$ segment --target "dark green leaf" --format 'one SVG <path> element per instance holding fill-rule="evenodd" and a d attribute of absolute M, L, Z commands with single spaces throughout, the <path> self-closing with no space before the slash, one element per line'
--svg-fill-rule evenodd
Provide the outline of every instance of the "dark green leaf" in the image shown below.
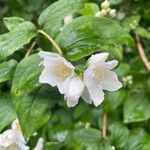
<path fill-rule="evenodd" d="M 13 109 L 13 108 L 10 95 L 9 93 L 0 93 L 0 131 L 8 125 L 14 120 L 16 119 L 16 115 L 14 110 Z"/>
<path fill-rule="evenodd" d="M 5 24 L 9 31 L 11 31 L 18 27 L 18 25 L 19 25 L 24 22 L 24 19 L 19 17 L 6 17 L 3 19 Z"/>
<path fill-rule="evenodd" d="M 13 85 L 12 88 L 12 92 L 13 102 L 15 106 L 16 112 L 18 116 L 24 135 L 27 137 L 31 135 L 48 121 L 50 116 L 50 107 L 49 103 L 51 96 L 51 91 L 49 87 L 50 86 L 43 85 L 43 86 L 39 84 L 39 76 L 41 72 L 42 67 L 38 65 L 41 63 L 41 59 L 37 55 L 33 55 L 29 57 L 24 59 L 19 63 L 14 75 Z"/>
<path fill-rule="evenodd" d="M 43 26 L 44 30 L 46 30 L 52 37 L 56 37 L 56 36 L 60 31 L 61 26 L 62 28 L 63 22 L 64 17 L 68 16 L 80 11 L 80 10 L 83 6 L 83 0 L 60 0 L 51 5 L 45 10 L 43 12 L 40 16 L 38 21 L 39 25 Z"/>
<path fill-rule="evenodd" d="M 125 89 L 120 89 L 120 90 L 112 92 L 108 92 L 106 95 L 105 99 L 104 104 L 105 111 L 110 111 L 114 110 L 119 106 L 122 104 L 126 97 L 127 93 Z"/>
<path fill-rule="evenodd" d="M 120 58 L 120 52 L 117 53 L 117 52 L 113 55 L 115 47 L 119 52 L 120 50 L 120 46 L 123 44 L 128 44 L 133 42 L 131 37 L 130 37 L 128 33 L 124 32 L 121 26 L 117 23 L 107 18 L 100 18 L 88 16 L 84 16 L 76 19 L 64 28 L 64 29 L 58 36 L 56 40 L 56 41 L 62 49 L 66 55 L 68 59 L 73 60 L 77 60 L 81 58 L 89 55 L 97 51 L 105 51 L 110 52 L 110 56 L 114 56 L 115 55 L 117 59 Z"/>
<path fill-rule="evenodd" d="M 75 132 L 74 135 L 75 138 L 77 142 L 85 146 L 91 146 L 99 143 L 97 142 L 100 142 L 101 138 L 101 131 L 93 128 L 89 128 L 87 129 L 81 129 Z"/>
<path fill-rule="evenodd" d="M 17 61 L 15 60 L 11 60 L 7 62 L 0 63 L 0 83 L 8 80 L 12 79 L 15 69 L 17 65 Z"/>
<path fill-rule="evenodd" d="M 1 35 L 0 36 L 0 60 L 4 59 L 12 54 L 17 50 L 21 48 L 23 48 L 24 45 L 30 42 L 31 39 L 36 36 L 37 32 L 36 34 L 36 29 L 34 25 L 30 22 L 26 22 L 22 23 L 16 28 L 12 31 L 8 33 Z"/>
<path fill-rule="evenodd" d="M 145 94 L 143 90 L 136 90 L 131 92 L 130 92 L 127 98 L 127 100 L 124 105 L 124 122 L 134 122 L 146 120 L 150 118 L 150 102 L 148 98 Z"/>
<path fill-rule="evenodd" d="M 124 150 L 149 150 L 150 146 L 150 135 L 146 133 L 143 129 L 139 129 L 132 131 L 129 138 L 128 137 L 128 141 L 124 148 Z"/>
<path fill-rule="evenodd" d="M 124 126 L 120 123 L 119 122 L 115 122 L 111 124 L 111 126 L 110 124 L 108 128 L 111 134 L 110 138 L 111 140 L 111 144 L 115 146 L 115 147 L 119 149 L 122 148 L 123 148 L 127 141 L 128 140 L 129 132 L 128 128 Z"/>

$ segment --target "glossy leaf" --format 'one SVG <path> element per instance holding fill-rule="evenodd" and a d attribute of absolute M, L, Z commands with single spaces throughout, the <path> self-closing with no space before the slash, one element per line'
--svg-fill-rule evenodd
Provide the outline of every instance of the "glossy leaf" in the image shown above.
<path fill-rule="evenodd" d="M 133 122 L 142 121 L 146 120 L 150 118 L 150 102 L 148 98 L 145 94 L 143 90 L 138 90 L 130 92 L 124 105 L 124 122 L 128 123 L 129 122 Z"/>
<path fill-rule="evenodd" d="M 13 101 L 15 108 L 17 114 L 24 134 L 27 137 L 31 135 L 48 121 L 50 116 L 50 107 L 49 103 L 51 95 L 50 88 L 49 86 L 43 85 L 43 86 L 39 84 L 39 76 L 41 72 L 42 67 L 38 65 L 41 63 L 41 59 L 37 55 L 33 55 L 29 57 L 24 59 L 19 63 L 17 68 L 15 72 L 12 89 L 12 93 Z"/>
<path fill-rule="evenodd" d="M 43 29 L 47 31 L 52 37 L 56 37 L 56 36 L 60 31 L 60 29 L 63 25 L 63 20 L 65 16 L 71 15 L 75 13 L 78 13 L 83 6 L 83 0 L 60 0 L 51 5 L 45 10 L 43 12 L 40 16 L 38 20 L 39 25 L 43 26 Z"/>
<path fill-rule="evenodd" d="M 129 35 L 129 34 L 123 31 L 123 30 L 119 24 L 115 22 L 110 19 L 104 18 L 100 18 L 88 16 L 84 16 L 76 19 L 64 28 L 64 29 L 59 35 L 56 40 L 56 41 L 59 45 L 66 55 L 67 58 L 71 60 L 77 60 L 81 58 L 89 55 L 93 53 L 94 52 L 101 51 L 105 51 L 109 52 L 111 57 L 113 52 L 114 54 L 114 48 L 118 49 L 119 52 L 120 50 L 120 45 L 125 44 L 130 44 L 132 43 L 132 39 Z M 120 58 L 120 52 L 118 57 L 117 51 L 113 56 L 116 55 L 117 58 Z"/>
<path fill-rule="evenodd" d="M 8 80 L 12 79 L 15 69 L 17 65 L 17 61 L 15 60 L 11 60 L 7 62 L 0 63 L 0 83 Z"/>
<path fill-rule="evenodd" d="M 24 45 L 30 42 L 31 39 L 36 36 L 37 32 L 36 34 L 36 29 L 34 25 L 30 22 L 26 22 L 22 23 L 16 28 L 12 31 L 8 33 L 2 34 L 4 35 L 0 35 L 0 60 L 4 59 L 14 53 L 15 51 L 21 49 L 19 48 L 23 48 Z"/>
<path fill-rule="evenodd" d="M 11 124 L 12 121 L 16 119 L 17 116 L 16 115 L 15 110 L 14 112 L 13 107 L 10 95 L 9 93 L 0 93 L 0 131 L 4 128 L 10 124 Z"/>
<path fill-rule="evenodd" d="M 19 17 L 6 17 L 3 19 L 5 24 L 9 31 L 11 31 L 18 27 L 20 24 L 24 22 L 24 19 Z"/>

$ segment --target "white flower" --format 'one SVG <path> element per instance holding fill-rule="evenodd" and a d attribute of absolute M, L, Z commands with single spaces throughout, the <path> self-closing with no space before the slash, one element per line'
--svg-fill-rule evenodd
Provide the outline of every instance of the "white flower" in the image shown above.
<path fill-rule="evenodd" d="M 108 57 L 109 54 L 107 53 L 99 53 L 101 54 L 96 54 L 91 56 L 88 63 L 89 63 L 89 65 L 87 69 L 84 73 L 84 80 L 86 87 L 82 97 L 87 103 L 91 103 L 93 102 L 95 106 L 98 106 L 104 99 L 104 94 L 103 90 L 113 91 L 117 90 L 122 87 L 122 85 L 120 81 L 119 81 L 115 72 L 111 71 L 116 65 L 117 67 L 118 62 L 117 60 L 109 61 L 105 62 Z"/>
<path fill-rule="evenodd" d="M 41 74 L 39 80 L 40 83 L 47 83 L 51 85 L 52 87 L 57 86 L 61 94 L 64 94 L 64 97 L 67 102 L 67 104 L 70 108 L 71 107 L 75 106 L 78 102 L 78 100 L 82 94 L 82 93 L 84 89 L 84 85 L 80 78 L 76 77 L 74 77 L 75 75 L 74 70 L 74 66 L 63 57 L 57 54 L 49 52 L 44 52 L 42 51 L 39 53 L 40 57 L 44 59 L 43 63 L 44 69 Z"/>
<path fill-rule="evenodd" d="M 39 138 L 37 143 L 33 150 L 43 150 L 44 144 L 44 139 L 43 138 Z"/>
<path fill-rule="evenodd" d="M 20 126 L 18 120 L 15 120 L 12 124 L 12 129 L 10 129 L 6 131 L 1 134 L 0 135 L 0 150 L 29 150 L 29 147 L 26 146 L 26 142 L 22 134 Z"/>

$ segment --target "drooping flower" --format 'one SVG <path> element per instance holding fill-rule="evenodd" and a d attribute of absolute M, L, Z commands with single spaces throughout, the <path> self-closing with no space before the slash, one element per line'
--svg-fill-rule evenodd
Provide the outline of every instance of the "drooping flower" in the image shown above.
<path fill-rule="evenodd" d="M 26 146 L 26 142 L 21 131 L 21 129 L 18 121 L 17 118 L 14 122 L 13 120 L 12 127 L 12 128 L 8 130 L 7 130 L 1 134 L 0 135 L 0 150 L 29 150 L 29 148 L 30 147 Z"/>
<path fill-rule="evenodd" d="M 117 90 L 122 87 L 122 83 L 118 80 L 116 73 L 111 70 L 116 66 L 117 66 L 118 62 L 117 60 L 107 61 L 106 63 L 106 59 L 107 59 L 109 54 L 107 53 L 99 53 L 101 54 L 96 54 L 91 56 L 88 63 L 89 65 L 87 69 L 84 73 L 84 80 L 86 87 L 82 97 L 87 103 L 91 103 L 93 102 L 95 106 L 97 106 L 102 103 L 102 102 L 104 99 L 104 94 L 103 90 L 113 91 Z"/>
<path fill-rule="evenodd" d="M 84 89 L 84 85 L 80 78 L 76 77 L 75 78 L 74 66 L 63 57 L 58 54 L 55 54 L 55 53 L 40 51 L 42 52 L 39 52 L 40 57 L 44 59 L 43 62 L 44 69 L 41 74 L 39 80 L 40 83 L 47 83 L 51 85 L 52 87 L 57 86 L 60 93 L 63 94 L 64 94 L 64 98 L 67 102 L 68 107 L 72 107 L 76 105 L 77 104 L 80 97 L 81 96 Z"/>

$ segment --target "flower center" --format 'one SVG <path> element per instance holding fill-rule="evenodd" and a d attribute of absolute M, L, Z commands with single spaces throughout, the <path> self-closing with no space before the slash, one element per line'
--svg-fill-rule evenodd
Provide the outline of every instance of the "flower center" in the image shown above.
<path fill-rule="evenodd" d="M 8 149 L 9 150 L 18 150 L 18 146 L 17 146 L 14 144 L 13 144 L 9 146 Z"/>
<path fill-rule="evenodd" d="M 93 69 L 93 73 L 95 78 L 97 78 L 97 79 L 102 77 L 106 75 L 105 74 L 104 70 L 96 67 L 96 68 Z"/>
<path fill-rule="evenodd" d="M 67 66 L 64 64 L 58 64 L 57 66 L 56 64 L 55 72 L 57 77 L 59 77 L 61 79 L 65 79 L 71 75 L 71 69 Z"/>

